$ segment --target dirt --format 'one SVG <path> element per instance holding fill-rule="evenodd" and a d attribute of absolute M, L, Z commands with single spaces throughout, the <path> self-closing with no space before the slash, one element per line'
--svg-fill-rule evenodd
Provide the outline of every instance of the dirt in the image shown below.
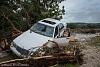
<path fill-rule="evenodd" d="M 83 61 L 82 65 L 79 67 L 100 67 L 100 47 L 96 47 L 94 43 L 94 45 L 92 45 L 89 43 L 87 42 L 91 42 L 91 39 L 90 38 L 97 36 L 94 34 L 77 34 L 76 37 L 77 37 L 79 42 L 81 43 L 79 44 L 85 47 L 81 49 L 83 51 L 81 53 L 83 54 L 83 58 L 82 56 Z"/>
<path fill-rule="evenodd" d="M 81 67 L 100 67 L 100 48 L 97 48 L 94 46 L 85 45 L 85 49 L 82 50 L 82 54 L 84 54 L 83 57 L 83 65 L 82 63 Z"/>

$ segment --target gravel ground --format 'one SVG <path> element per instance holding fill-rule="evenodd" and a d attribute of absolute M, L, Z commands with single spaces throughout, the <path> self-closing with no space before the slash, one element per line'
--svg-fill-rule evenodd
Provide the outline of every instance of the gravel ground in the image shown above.
<path fill-rule="evenodd" d="M 100 46 L 96 47 L 97 46 L 89 44 L 87 43 L 91 40 L 89 39 L 96 36 L 95 34 L 77 34 L 76 36 L 81 45 L 82 45 L 85 47 L 83 48 L 81 53 L 83 54 L 83 64 L 79 67 L 100 67 Z"/>
<path fill-rule="evenodd" d="M 83 61 L 84 61 L 82 65 L 80 66 L 83 67 L 100 67 L 100 48 L 97 48 L 94 46 L 85 45 L 85 49 L 82 50 L 82 54 L 84 54 L 83 57 Z"/>

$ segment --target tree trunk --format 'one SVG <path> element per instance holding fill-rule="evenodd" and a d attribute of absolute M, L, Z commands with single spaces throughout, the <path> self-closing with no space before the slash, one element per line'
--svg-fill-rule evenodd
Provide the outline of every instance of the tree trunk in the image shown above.
<path fill-rule="evenodd" d="M 3 12 L 3 17 L 9 22 L 13 29 L 14 30 L 18 32 L 18 33 L 22 33 L 22 31 L 18 30 L 12 22 L 7 16 L 6 17 L 4 13 Z"/>

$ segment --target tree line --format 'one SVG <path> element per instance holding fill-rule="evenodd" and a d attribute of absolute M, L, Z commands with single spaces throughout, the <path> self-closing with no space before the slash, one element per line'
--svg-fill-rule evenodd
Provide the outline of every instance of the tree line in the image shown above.
<path fill-rule="evenodd" d="M 100 29 L 100 23 L 67 23 L 67 27 L 73 29 L 79 28 L 84 29 Z"/>

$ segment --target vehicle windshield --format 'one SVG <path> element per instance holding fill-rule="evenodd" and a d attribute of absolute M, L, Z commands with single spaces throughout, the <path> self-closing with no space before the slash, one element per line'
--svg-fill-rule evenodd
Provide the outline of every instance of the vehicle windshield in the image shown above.
<path fill-rule="evenodd" d="M 36 25 L 35 23 L 31 29 L 31 31 L 32 31 L 39 34 L 50 37 L 53 37 L 54 27 L 53 27 L 39 23 L 36 23 Z"/>

